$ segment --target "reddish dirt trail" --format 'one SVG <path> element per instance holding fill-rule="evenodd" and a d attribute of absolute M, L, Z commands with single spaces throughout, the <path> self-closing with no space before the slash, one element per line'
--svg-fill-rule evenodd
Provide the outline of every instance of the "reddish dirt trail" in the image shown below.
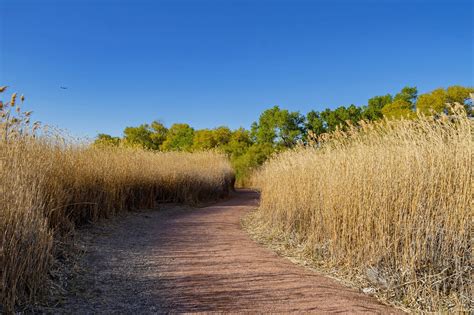
<path fill-rule="evenodd" d="M 111 224 L 91 228 L 86 244 L 88 251 L 85 257 L 87 269 L 75 288 L 83 293 L 68 296 L 62 307 L 69 312 L 119 313 L 212 312 L 286 312 L 400 313 L 395 309 L 382 305 L 373 298 L 346 287 L 336 281 L 296 265 L 252 241 L 240 225 L 240 219 L 248 211 L 255 208 L 258 202 L 258 195 L 250 191 L 239 191 L 233 198 L 208 207 L 196 209 L 176 209 L 135 214 L 117 220 Z"/>

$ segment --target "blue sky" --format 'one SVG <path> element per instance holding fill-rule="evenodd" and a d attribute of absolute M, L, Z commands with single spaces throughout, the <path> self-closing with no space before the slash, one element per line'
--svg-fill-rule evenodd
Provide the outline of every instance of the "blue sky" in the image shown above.
<path fill-rule="evenodd" d="M 422 92 L 455 84 L 473 86 L 473 6 L 471 1 L 394 1 L 297 1 L 255 0 L 251 1 L 199 0 L 150 1 L 140 0 L 56 0 L 0 0 L 0 85 L 9 85 L 11 90 L 26 94 L 26 107 L 35 111 L 36 119 L 69 130 L 73 135 L 94 137 L 98 131 L 120 136 L 123 128 L 158 119 L 169 125 L 176 122 L 186 122 L 197 128 L 210 128 L 222 125 L 248 127 L 263 110 L 274 105 L 303 112 L 352 104 L 363 105 L 371 96 L 395 92 L 406 85 L 415 85 Z"/>

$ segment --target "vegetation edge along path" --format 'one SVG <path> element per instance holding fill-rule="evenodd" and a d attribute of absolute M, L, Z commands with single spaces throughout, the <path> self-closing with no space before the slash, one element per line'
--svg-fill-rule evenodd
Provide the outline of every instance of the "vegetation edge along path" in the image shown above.
<path fill-rule="evenodd" d="M 400 311 L 381 304 L 374 298 L 347 287 L 335 280 L 318 274 L 295 264 L 253 241 L 240 224 L 242 217 L 258 206 L 258 193 L 248 190 L 238 190 L 233 197 L 210 206 L 191 209 L 186 206 L 178 206 L 163 210 L 131 213 L 83 229 L 78 233 L 79 241 L 86 251 L 80 264 L 81 271 L 69 286 L 68 293 L 58 299 L 62 302 L 45 311 L 62 312 L 120 312 L 146 313 L 228 311 L 292 312 L 301 311 L 324 312 L 353 312 L 400 313 Z"/>

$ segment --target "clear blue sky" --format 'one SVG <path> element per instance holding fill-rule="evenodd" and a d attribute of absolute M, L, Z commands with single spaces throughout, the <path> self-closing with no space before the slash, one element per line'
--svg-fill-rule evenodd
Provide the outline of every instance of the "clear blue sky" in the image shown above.
<path fill-rule="evenodd" d="M 140 0 L 60 0 L 0 0 L 0 83 L 26 95 L 28 109 L 34 110 L 36 119 L 67 129 L 77 136 L 94 136 L 98 131 L 120 136 L 123 128 L 158 119 L 169 125 L 175 122 L 187 122 L 197 129 L 222 125 L 248 127 L 264 109 L 274 105 L 303 112 L 352 104 L 363 105 L 371 96 L 395 92 L 406 85 L 416 85 L 421 92 L 456 84 L 473 86 L 473 1 L 374 0 L 356 1 L 283 1 L 255 0 L 251 1 L 199 0 L 150 1 Z"/>

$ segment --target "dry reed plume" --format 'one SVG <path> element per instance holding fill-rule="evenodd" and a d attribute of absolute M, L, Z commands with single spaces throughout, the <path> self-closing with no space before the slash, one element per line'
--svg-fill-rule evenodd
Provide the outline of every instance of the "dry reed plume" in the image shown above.
<path fill-rule="evenodd" d="M 262 191 L 260 209 L 250 218 L 254 227 L 269 240 L 282 242 L 289 248 L 297 249 L 322 269 L 336 271 L 342 276 L 369 287 L 379 296 L 396 302 L 412 310 L 437 311 L 444 310 L 473 311 L 472 288 L 472 176 L 473 120 L 467 117 L 464 111 L 458 108 L 453 115 L 434 118 L 420 117 L 416 120 L 386 121 L 363 125 L 361 129 L 353 128 L 347 132 L 338 131 L 318 140 L 312 147 L 299 148 L 273 157 L 255 177 L 255 183 Z"/>
<path fill-rule="evenodd" d="M 0 103 L 0 190 L 0 296 L 4 312 L 12 312 L 15 305 L 32 301 L 42 287 L 54 258 L 54 241 L 58 236 L 70 231 L 78 224 L 112 216 L 118 212 L 141 208 L 152 208 L 163 202 L 177 202 L 194 203 L 218 198 L 228 193 L 233 181 L 233 172 L 226 158 L 222 155 L 210 152 L 192 153 L 156 153 L 137 150 L 114 149 L 107 150 L 81 145 L 64 143 L 63 139 L 43 133 L 37 133 L 38 124 L 30 124 L 30 113 L 25 113 L 18 109 L 16 93 L 8 103 Z M 0 93 L 6 89 L 1 86 Z"/>

